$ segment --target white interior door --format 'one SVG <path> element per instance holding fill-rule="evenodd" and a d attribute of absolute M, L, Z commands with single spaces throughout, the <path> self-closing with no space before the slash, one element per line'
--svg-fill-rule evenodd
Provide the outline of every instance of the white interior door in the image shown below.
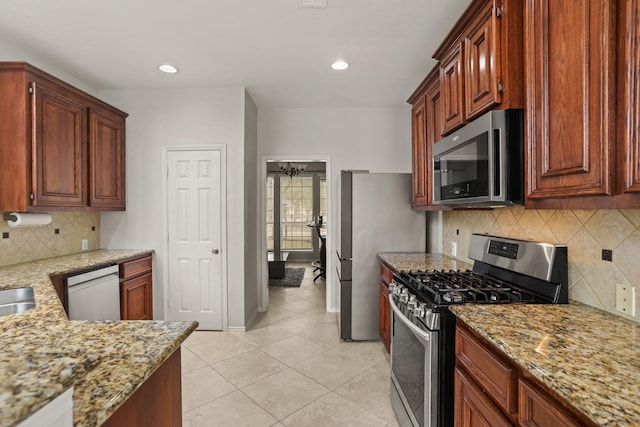
<path fill-rule="evenodd" d="M 221 330 L 223 326 L 223 267 L 226 263 L 226 257 L 222 242 L 222 207 L 224 198 L 222 182 L 222 154 L 220 150 L 194 150 L 190 151 L 167 151 L 168 176 L 167 181 L 168 259 L 168 320 L 194 320 L 199 322 L 199 330 Z"/>

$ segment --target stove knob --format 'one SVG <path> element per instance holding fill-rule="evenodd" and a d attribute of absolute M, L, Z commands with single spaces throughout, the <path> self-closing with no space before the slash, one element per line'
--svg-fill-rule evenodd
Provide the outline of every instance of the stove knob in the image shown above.
<path fill-rule="evenodd" d="M 415 295 L 411 295 L 409 298 L 407 305 L 407 310 L 410 312 L 414 312 L 417 306 L 417 301 Z"/>
<path fill-rule="evenodd" d="M 419 318 L 423 318 L 424 317 L 425 309 L 425 304 L 423 303 L 418 303 L 415 309 L 414 310 L 414 315 Z"/>
<path fill-rule="evenodd" d="M 400 292 L 401 285 L 397 283 L 393 282 L 390 285 L 389 290 L 390 294 L 392 294 L 398 296 Z"/>
<path fill-rule="evenodd" d="M 407 289 L 405 288 L 403 288 L 402 290 L 401 288 L 400 299 L 401 302 L 406 304 L 408 302 L 409 298 L 409 293 Z"/>

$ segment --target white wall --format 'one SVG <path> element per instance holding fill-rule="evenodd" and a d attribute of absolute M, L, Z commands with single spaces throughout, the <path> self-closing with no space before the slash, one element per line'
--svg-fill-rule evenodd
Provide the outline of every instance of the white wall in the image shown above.
<path fill-rule="evenodd" d="M 410 106 L 405 108 L 321 109 L 311 108 L 289 109 L 260 109 L 258 116 L 258 142 L 259 158 L 286 160 L 292 158 L 305 159 L 305 156 L 327 156 L 330 160 L 331 171 L 327 176 L 331 190 L 330 213 L 327 243 L 327 288 L 329 296 L 328 308 L 333 311 L 338 310 L 337 285 L 333 279 L 335 246 L 334 242 L 338 239 L 337 227 L 331 225 L 337 215 L 339 196 L 338 180 L 341 169 L 367 169 L 373 172 L 411 172 L 411 121 Z M 264 214 L 260 213 L 260 233 L 265 234 Z"/>
<path fill-rule="evenodd" d="M 44 59 L 40 56 L 13 44 L 0 37 L 0 61 L 5 62 L 14 62 L 12 61 L 26 62 L 90 94 L 95 96 L 97 91 L 79 78 L 66 72 L 57 66 L 54 62 Z"/>
<path fill-rule="evenodd" d="M 149 248 L 155 250 L 154 281 L 154 318 L 163 318 L 163 269 L 167 258 L 165 252 L 165 238 L 162 234 L 162 146 L 226 144 L 227 148 L 227 246 L 220 249 L 226 250 L 228 279 L 228 327 L 244 327 L 244 275 L 235 273 L 245 271 L 244 258 L 244 122 L 245 90 L 241 88 L 101 91 L 99 97 L 130 114 L 127 120 L 126 163 L 127 185 L 127 212 L 104 212 L 101 216 L 102 248 Z"/>
<path fill-rule="evenodd" d="M 255 104 L 248 94 L 245 94 L 245 115 L 244 138 L 245 147 L 244 162 L 244 220 L 245 242 L 244 251 L 245 263 L 244 286 L 245 290 L 244 297 L 244 325 L 249 326 L 254 320 L 257 315 L 258 308 L 259 274 L 259 266 L 262 259 L 259 255 L 259 245 L 261 241 L 258 228 L 260 213 L 258 207 L 260 193 L 258 191 L 259 179 L 258 174 L 259 166 L 257 154 L 257 139 L 258 111 Z"/>

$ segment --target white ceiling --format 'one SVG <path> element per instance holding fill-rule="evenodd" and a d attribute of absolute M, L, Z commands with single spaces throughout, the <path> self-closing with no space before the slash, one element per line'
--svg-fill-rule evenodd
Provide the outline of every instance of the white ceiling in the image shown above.
<path fill-rule="evenodd" d="M 259 107 L 383 107 L 406 106 L 406 100 L 435 63 L 431 56 L 470 0 L 329 0 L 327 9 L 302 9 L 298 0 L 0 0 L 0 37 L 36 55 L 43 60 L 84 81 L 97 90 L 202 87 L 229 87 L 244 86 Z M 347 60 L 352 67 L 342 72 L 331 71 L 330 64 L 339 57 Z M 169 75 L 157 71 L 157 65 L 168 62 L 179 67 L 179 74 Z M 0 58 L 4 60 L 21 60 L 21 58 Z"/>

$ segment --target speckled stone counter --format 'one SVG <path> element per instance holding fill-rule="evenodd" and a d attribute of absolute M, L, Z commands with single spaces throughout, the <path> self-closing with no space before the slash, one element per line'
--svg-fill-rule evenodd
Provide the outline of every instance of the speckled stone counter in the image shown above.
<path fill-rule="evenodd" d="M 181 344 L 196 327 L 197 322 L 131 321 L 69 321 L 48 276 L 77 271 L 145 254 L 151 251 L 121 250 L 99 250 L 0 268 L 0 288 L 34 287 L 36 307 L 23 313 L 0 317 L 0 338 L 2 345 L 0 352 L 0 425 L 13 425 L 42 407 L 74 384 L 74 426 L 94 426 L 102 424 Z"/>
<path fill-rule="evenodd" d="M 378 257 L 390 266 L 397 271 L 421 270 L 425 271 L 434 270 L 464 270 L 473 268 L 470 264 L 442 254 L 416 253 L 379 253 Z"/>
<path fill-rule="evenodd" d="M 569 305 L 451 305 L 450 310 L 459 318 L 533 375 L 596 423 L 605 426 L 640 426 L 640 325 L 622 318 L 572 301 Z"/>

